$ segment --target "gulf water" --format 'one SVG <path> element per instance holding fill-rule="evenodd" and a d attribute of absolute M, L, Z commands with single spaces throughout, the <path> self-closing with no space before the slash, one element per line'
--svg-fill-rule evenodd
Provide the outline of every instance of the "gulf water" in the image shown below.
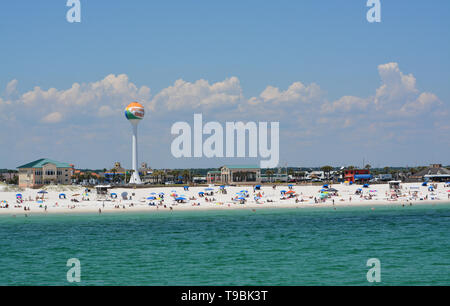
<path fill-rule="evenodd" d="M 381 264 L 381 285 L 450 285 L 450 204 L 426 205 L 381 207 L 337 208 L 314 208 L 200 211 L 63 215 L 0 216 L 0 285 L 72 285 L 67 280 L 67 259 L 77 258 L 81 265 L 81 285 L 369 285 L 366 275 L 370 267 L 365 266 L 369 258 L 378 258 Z"/>

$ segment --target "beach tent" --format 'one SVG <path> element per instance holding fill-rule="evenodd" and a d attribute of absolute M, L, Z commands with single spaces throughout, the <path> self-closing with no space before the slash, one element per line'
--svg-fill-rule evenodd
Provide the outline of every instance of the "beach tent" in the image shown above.
<path fill-rule="evenodd" d="M 423 185 L 421 186 L 427 186 L 427 182 L 425 182 L 421 184 Z"/>
<path fill-rule="evenodd" d="M 62 194 L 59 194 L 59 199 L 66 199 L 66 195 L 64 193 L 60 193 Z"/>
<path fill-rule="evenodd" d="M 328 188 L 329 186 L 330 185 L 327 184 L 323 185 L 323 188 Z"/>
<path fill-rule="evenodd" d="M 111 193 L 111 198 L 116 199 L 117 198 L 117 194 L 115 193 Z M 78 195 L 72 195 L 75 196 L 80 196 Z"/>
<path fill-rule="evenodd" d="M 364 183 L 363 188 L 369 188 L 369 184 L 365 184 Z"/>
<path fill-rule="evenodd" d="M 283 190 L 279 192 L 282 194 L 285 194 L 286 192 L 287 191 Z"/>
<path fill-rule="evenodd" d="M 200 195 L 206 194 L 203 192 L 199 192 L 199 196 Z"/>

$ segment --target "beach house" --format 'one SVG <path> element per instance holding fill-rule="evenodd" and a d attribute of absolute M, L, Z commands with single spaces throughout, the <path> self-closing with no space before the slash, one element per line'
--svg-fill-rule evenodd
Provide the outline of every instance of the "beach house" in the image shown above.
<path fill-rule="evenodd" d="M 250 165 L 227 165 L 220 168 L 220 182 L 216 181 L 213 183 L 230 184 L 253 184 L 261 182 L 261 170 L 258 166 Z M 218 178 L 217 173 L 214 173 L 215 178 Z"/>
<path fill-rule="evenodd" d="M 65 163 L 52 160 L 46 158 L 42 158 L 24 165 L 17 167 L 19 172 L 19 187 L 26 188 L 37 188 L 49 184 L 70 184 L 72 175 L 74 170 L 72 165 Z"/>
<path fill-rule="evenodd" d="M 442 166 L 442 164 L 432 164 L 427 168 L 412 175 L 411 178 L 417 180 L 431 181 L 438 182 L 446 182 L 450 181 L 450 170 L 447 169 Z"/>

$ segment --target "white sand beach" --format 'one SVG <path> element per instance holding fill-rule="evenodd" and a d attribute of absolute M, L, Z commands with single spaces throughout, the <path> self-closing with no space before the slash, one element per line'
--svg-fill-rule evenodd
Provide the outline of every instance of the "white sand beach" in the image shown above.
<path fill-rule="evenodd" d="M 184 186 L 174 187 L 159 187 L 134 189 L 130 188 L 119 188 L 109 189 L 107 196 L 98 196 L 95 188 L 91 188 L 89 193 L 84 187 L 66 186 L 48 186 L 43 188 L 47 193 L 38 193 L 42 190 L 30 189 L 18 191 L 6 186 L 0 186 L 0 215 L 56 213 L 71 214 L 86 213 L 131 212 L 145 212 L 187 210 L 227 209 L 293 208 L 298 207 L 329 207 L 364 206 L 373 208 L 380 205 L 396 205 L 433 204 L 446 203 L 450 202 L 450 187 L 443 183 L 433 184 L 438 188 L 431 188 L 420 183 L 402 183 L 395 196 L 393 191 L 388 184 L 382 184 L 372 185 L 367 188 L 357 185 L 335 184 L 329 185 L 328 191 L 321 186 L 294 185 L 290 187 L 286 185 L 274 187 L 267 185 L 262 185 L 259 191 L 250 186 L 225 186 L 226 194 L 222 193 L 220 186 L 200 187 L 190 187 L 188 191 L 184 191 Z M 207 193 L 202 198 L 198 193 Z M 164 193 L 164 199 L 160 198 L 160 193 Z M 280 191 L 287 191 L 283 195 Z"/>

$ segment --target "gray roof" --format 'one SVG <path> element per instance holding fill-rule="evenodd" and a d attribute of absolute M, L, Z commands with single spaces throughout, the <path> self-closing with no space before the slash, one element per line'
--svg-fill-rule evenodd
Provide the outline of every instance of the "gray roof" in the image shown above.
<path fill-rule="evenodd" d="M 426 175 L 450 175 L 450 170 L 447 169 L 442 167 L 440 168 L 436 168 L 430 167 L 426 169 L 425 169 L 414 174 L 414 176 L 419 177 L 423 177 Z"/>

